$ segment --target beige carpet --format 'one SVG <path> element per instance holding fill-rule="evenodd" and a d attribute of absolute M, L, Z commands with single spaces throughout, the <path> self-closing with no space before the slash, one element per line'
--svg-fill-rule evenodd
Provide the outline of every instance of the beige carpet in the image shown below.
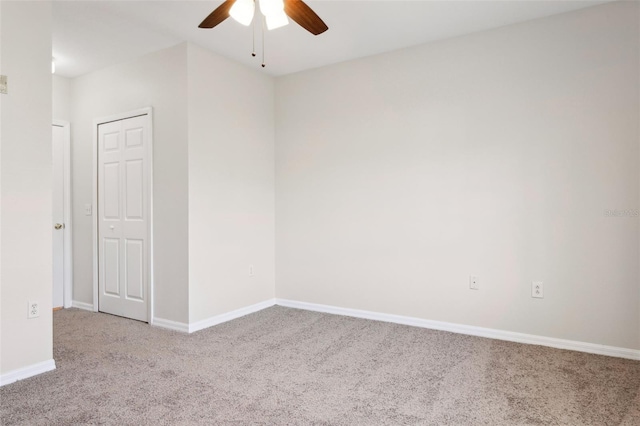
<path fill-rule="evenodd" d="M 486 339 L 371 321 L 276 307 L 190 335 L 168 331 L 117 317 L 70 309 L 54 313 L 54 356 L 58 370 L 0 388 L 0 417 L 2 425 L 59 425 L 92 424 L 131 425 L 249 424 L 340 425 L 546 425 L 640 425 L 640 362 Z"/>

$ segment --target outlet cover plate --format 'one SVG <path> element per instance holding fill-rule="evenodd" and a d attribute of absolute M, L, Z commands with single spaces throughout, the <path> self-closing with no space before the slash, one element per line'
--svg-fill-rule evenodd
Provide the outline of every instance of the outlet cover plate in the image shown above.
<path fill-rule="evenodd" d="M 532 297 L 535 298 L 544 298 L 544 289 L 543 282 L 539 281 L 532 281 Z"/>
<path fill-rule="evenodd" d="M 479 277 L 475 276 L 470 276 L 469 279 L 469 288 L 473 290 L 479 290 Z"/>
<path fill-rule="evenodd" d="M 39 303 L 36 301 L 29 301 L 28 304 L 28 319 L 36 318 L 39 317 Z"/>

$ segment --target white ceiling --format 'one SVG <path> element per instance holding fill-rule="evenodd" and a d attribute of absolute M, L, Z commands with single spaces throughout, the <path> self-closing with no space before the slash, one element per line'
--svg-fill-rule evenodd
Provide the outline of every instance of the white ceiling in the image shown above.
<path fill-rule="evenodd" d="M 293 22 L 288 26 L 268 32 L 265 38 L 267 67 L 262 71 L 277 76 L 433 41 L 462 35 L 601 4 L 611 0 L 584 1 L 580 0 L 551 1 L 547 0 L 458 1 L 396 0 L 379 1 L 361 0 L 304 0 L 329 26 L 329 31 L 315 37 Z M 228 58 L 260 69 L 260 31 L 257 32 L 257 58 L 252 58 L 252 29 L 229 19 L 213 29 L 199 29 L 198 24 L 223 1 L 112 1 L 56 1 L 53 7 L 53 54 L 56 58 L 57 74 L 68 77 L 73 77 L 186 41 L 190 41 Z"/>

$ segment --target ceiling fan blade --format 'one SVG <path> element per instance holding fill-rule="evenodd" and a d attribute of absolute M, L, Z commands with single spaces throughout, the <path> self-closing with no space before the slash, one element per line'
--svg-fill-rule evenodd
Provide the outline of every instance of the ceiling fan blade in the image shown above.
<path fill-rule="evenodd" d="M 236 0 L 227 0 L 207 16 L 202 22 L 199 26 L 199 28 L 212 28 L 216 26 L 222 22 L 229 17 L 229 12 Z"/>
<path fill-rule="evenodd" d="M 318 35 L 328 30 L 327 26 L 317 14 L 305 3 L 301 0 L 284 0 L 285 8 L 285 13 L 293 20 L 314 35 Z"/>

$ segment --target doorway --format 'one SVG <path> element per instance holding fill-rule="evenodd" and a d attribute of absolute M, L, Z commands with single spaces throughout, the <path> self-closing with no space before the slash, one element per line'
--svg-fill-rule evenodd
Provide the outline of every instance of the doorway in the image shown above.
<path fill-rule="evenodd" d="M 53 119 L 52 132 L 52 149 L 53 171 L 52 204 L 53 228 L 52 232 L 53 278 L 53 301 L 52 305 L 54 309 L 67 308 L 72 306 L 72 252 L 71 247 L 72 241 L 71 234 L 72 230 L 71 223 L 71 189 L 70 166 L 70 123 Z"/>
<path fill-rule="evenodd" d="M 94 203 L 97 212 L 94 227 L 95 246 L 94 257 L 94 307 L 98 311 L 147 322 L 152 318 L 152 136 L 151 108 L 95 121 L 95 132 Z"/>

